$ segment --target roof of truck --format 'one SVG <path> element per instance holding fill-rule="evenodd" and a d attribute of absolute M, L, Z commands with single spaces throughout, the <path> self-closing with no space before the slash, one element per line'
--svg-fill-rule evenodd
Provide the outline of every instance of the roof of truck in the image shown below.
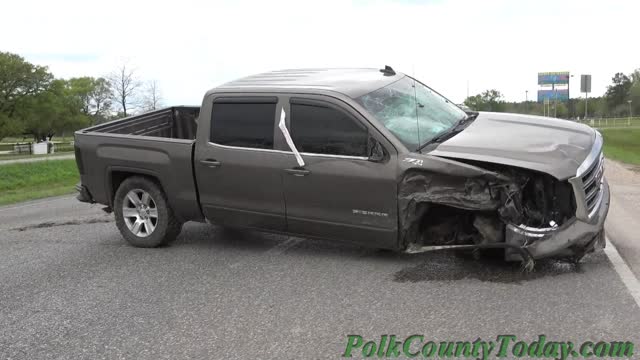
<path fill-rule="evenodd" d="M 295 69 L 281 70 L 248 76 L 229 82 L 209 91 L 218 92 L 222 90 L 240 90 L 246 92 L 260 92 L 272 90 L 277 91 L 296 89 L 333 91 L 344 94 L 352 98 L 358 97 L 385 86 L 402 78 L 404 74 L 392 71 L 383 72 L 379 69 L 369 68 L 313 68 L 309 69 Z"/>

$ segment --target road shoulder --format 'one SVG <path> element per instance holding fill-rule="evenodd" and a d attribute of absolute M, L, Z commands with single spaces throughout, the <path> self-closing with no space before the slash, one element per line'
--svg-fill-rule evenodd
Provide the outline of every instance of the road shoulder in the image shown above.
<path fill-rule="evenodd" d="M 611 160 L 607 159 L 605 165 L 606 169 L 605 174 L 610 186 L 612 200 L 610 206 L 609 212 L 606 223 L 606 231 L 610 240 L 617 248 L 621 256 L 629 266 L 636 277 L 640 279 L 640 241 L 638 241 L 638 235 L 640 231 L 640 172 L 635 170 L 633 167 Z"/>

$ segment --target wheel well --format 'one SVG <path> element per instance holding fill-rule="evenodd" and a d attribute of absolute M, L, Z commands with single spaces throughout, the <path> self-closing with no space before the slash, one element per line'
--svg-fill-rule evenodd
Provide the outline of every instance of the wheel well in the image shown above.
<path fill-rule="evenodd" d="M 135 176 L 143 177 L 148 179 L 154 182 L 164 191 L 162 185 L 157 177 L 152 175 L 147 174 L 128 171 L 121 171 L 117 170 L 111 172 L 110 181 L 111 186 L 110 199 L 111 205 L 113 206 L 115 199 L 115 195 L 119 187 L 124 180 L 130 177 Z"/>

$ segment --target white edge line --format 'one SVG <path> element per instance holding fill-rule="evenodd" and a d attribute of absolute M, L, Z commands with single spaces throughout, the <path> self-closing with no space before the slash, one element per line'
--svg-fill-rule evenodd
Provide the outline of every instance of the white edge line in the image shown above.
<path fill-rule="evenodd" d="M 604 251 L 613 265 L 616 271 L 634 299 L 638 307 L 640 307 L 640 281 L 635 276 L 627 264 L 622 258 L 614 245 L 609 240 L 608 236 L 605 236 L 606 244 Z"/>

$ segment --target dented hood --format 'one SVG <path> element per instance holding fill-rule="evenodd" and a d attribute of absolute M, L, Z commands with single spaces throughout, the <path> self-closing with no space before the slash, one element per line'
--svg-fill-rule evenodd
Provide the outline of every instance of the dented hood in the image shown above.
<path fill-rule="evenodd" d="M 504 113 L 481 112 L 476 119 L 465 129 L 450 139 L 440 144 L 433 150 L 429 152 L 430 155 L 495 163 L 509 165 L 543 172 L 551 175 L 561 180 L 575 176 L 578 168 L 588 155 L 595 140 L 596 132 L 588 126 L 565 120 L 535 116 Z"/>

